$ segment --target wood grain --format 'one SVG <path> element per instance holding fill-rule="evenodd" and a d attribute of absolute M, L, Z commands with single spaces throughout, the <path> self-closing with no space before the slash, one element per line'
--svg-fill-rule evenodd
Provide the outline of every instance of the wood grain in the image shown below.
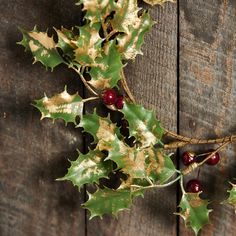
<path fill-rule="evenodd" d="M 68 166 L 68 158 L 76 158 L 75 148 L 83 147 L 81 135 L 70 125 L 66 128 L 63 122 L 58 121 L 53 125 L 51 120 L 46 119 L 40 122 L 40 113 L 29 104 L 35 99 L 40 99 L 45 91 L 49 97 L 62 91 L 67 83 L 69 92 L 81 91 L 82 86 L 78 81 L 74 73 L 69 72 L 63 67 L 55 69 L 54 73 L 47 71 L 38 63 L 32 67 L 32 55 L 24 53 L 23 47 L 16 45 L 16 41 L 22 40 L 17 26 L 31 30 L 36 23 L 42 31 L 54 25 L 71 26 L 78 23 L 79 15 L 76 7 L 73 8 L 74 1 L 49 1 L 45 0 L 35 1 L 25 0 L 7 1 L 3 0 L 0 5 L 0 30 L 1 34 L 0 43 L 0 142 L 0 235 L 5 236 L 15 235 L 19 236 L 32 235 L 38 236 L 45 235 L 49 236 L 84 235 L 85 231 L 84 223 L 85 219 L 85 212 L 80 207 L 81 201 L 84 197 L 69 183 L 56 182 L 55 179 L 64 175 Z"/>
<path fill-rule="evenodd" d="M 126 236 L 178 235 L 185 236 L 194 234 L 185 228 L 181 219 L 180 232 L 176 231 L 177 226 L 176 218 L 172 213 L 176 211 L 176 185 L 164 190 L 155 190 L 147 192 L 144 199 L 137 199 L 129 212 L 120 213 L 118 220 L 106 215 L 103 220 L 98 219 L 88 220 L 89 213 L 79 208 L 85 197 L 83 191 L 79 193 L 70 183 L 54 182 L 55 178 L 62 176 L 65 172 L 68 165 L 67 158 L 76 159 L 76 148 L 84 149 L 84 137 L 70 125 L 66 128 L 62 122 L 58 121 L 53 125 L 49 119 L 39 122 L 40 114 L 29 104 L 35 99 L 41 98 L 44 91 L 49 96 L 62 91 L 66 83 L 70 92 L 79 91 L 84 94 L 83 87 L 75 74 L 62 67 L 55 69 L 54 73 L 48 72 L 39 64 L 32 66 L 31 55 L 23 53 L 23 48 L 14 44 L 21 39 L 17 26 L 31 30 L 36 23 L 41 31 L 49 27 L 71 26 L 80 23 L 80 10 L 74 6 L 74 0 L 43 0 L 35 1 L 23 0 L 9 1 L 3 0 L 0 5 L 1 34 L 0 41 L 0 149 L 0 235 L 6 236 L 19 235 L 80 236 L 84 235 L 93 236 L 119 235 Z M 163 7 L 154 7 L 151 14 L 158 22 L 146 38 L 142 56 L 138 56 L 137 61 L 129 63 L 125 70 L 131 89 L 138 101 L 146 107 L 155 110 L 163 126 L 176 131 L 177 123 L 177 112 L 179 112 L 179 126 L 181 134 L 195 137 L 214 138 L 236 132 L 235 108 L 236 98 L 236 4 L 234 0 L 179 0 L 180 12 L 180 47 L 178 52 L 177 45 L 177 5 L 169 3 Z M 223 158 L 219 167 L 202 167 L 200 178 L 204 186 L 203 197 L 217 200 L 210 206 L 215 210 L 210 217 L 213 224 L 206 227 L 201 234 L 205 236 L 236 236 L 235 216 L 231 207 L 216 204 L 226 198 L 227 179 L 235 177 L 236 163 L 235 159 L 236 147 L 232 145 L 222 153 Z M 179 63 L 180 73 L 179 83 L 180 95 L 179 111 L 177 111 L 177 52 L 180 59 Z M 198 152 L 206 150 L 205 146 L 193 148 Z M 186 176 L 186 181 L 196 175 Z M 92 110 L 90 105 L 86 110 Z"/>
<path fill-rule="evenodd" d="M 138 101 L 146 107 L 155 110 L 164 126 L 174 130 L 177 124 L 176 115 L 177 110 L 176 95 L 176 76 L 177 24 L 177 12 L 175 4 L 166 4 L 164 8 L 160 7 L 154 7 L 152 11 L 153 18 L 158 22 L 145 39 L 145 44 L 143 48 L 143 56 L 138 56 L 134 63 L 130 62 L 124 70 L 133 93 Z M 88 236 L 99 235 L 112 235 L 137 236 L 172 235 L 176 235 L 176 218 L 173 214 L 176 210 L 176 185 L 164 190 L 147 191 L 144 199 L 140 198 L 135 201 L 131 211 L 124 212 L 119 214 L 117 219 L 107 216 L 103 220 L 95 219 L 88 221 Z"/>
<path fill-rule="evenodd" d="M 180 90 L 180 133 L 188 136 L 208 138 L 219 137 L 235 132 L 236 122 L 235 118 L 236 114 L 235 106 L 236 102 L 236 59 L 236 30 L 235 26 L 236 16 L 236 4 L 234 0 L 217 1 L 213 0 L 180 0 L 180 84 L 179 82 Z M 216 167 L 210 167 L 204 166 L 201 171 L 200 178 L 203 184 L 204 190 L 203 197 L 207 198 L 214 199 L 214 203 L 210 205 L 215 211 L 209 215 L 213 225 L 209 225 L 202 231 L 201 235 L 228 236 L 236 235 L 235 215 L 231 207 L 218 204 L 227 197 L 226 190 L 229 186 L 226 179 L 235 177 L 235 170 L 236 166 L 235 155 L 236 148 L 234 144 L 226 149 L 222 154 L 222 160 L 220 165 Z M 191 231 L 185 230 L 183 224 L 181 224 L 180 235 L 194 235 Z M 199 152 L 206 150 L 205 146 L 193 149 Z M 196 173 L 185 179 L 196 177 Z"/>

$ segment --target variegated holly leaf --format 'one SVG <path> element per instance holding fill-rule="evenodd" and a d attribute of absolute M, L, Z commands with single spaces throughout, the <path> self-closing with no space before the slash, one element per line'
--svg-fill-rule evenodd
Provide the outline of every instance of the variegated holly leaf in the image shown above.
<path fill-rule="evenodd" d="M 158 5 L 156 4 L 160 5 L 163 5 L 164 3 L 169 2 L 176 3 L 176 0 L 142 0 L 145 2 L 153 6 L 154 5 Z"/>
<path fill-rule="evenodd" d="M 91 24 L 85 24 L 84 26 L 80 27 L 79 28 L 80 35 L 79 36 L 76 40 L 72 40 L 71 43 L 75 45 L 76 49 L 74 51 L 75 60 L 83 66 L 97 66 L 97 64 L 95 60 L 101 53 L 102 49 L 101 47 L 103 39 L 100 37 L 99 32 L 101 25 L 100 23 L 89 25 Z"/>
<path fill-rule="evenodd" d="M 155 149 L 154 147 L 150 147 L 146 149 L 148 154 L 148 155 L 145 161 L 146 163 L 146 172 L 149 178 L 154 182 L 159 184 L 163 184 L 169 180 L 176 172 L 176 169 L 169 155 L 165 154 L 162 149 Z"/>
<path fill-rule="evenodd" d="M 24 30 L 21 30 L 23 37 L 22 41 L 17 44 L 23 45 L 26 49 L 31 51 L 34 57 L 35 62 L 40 61 L 46 68 L 50 67 L 53 71 L 53 68 L 60 64 L 64 62 L 63 58 L 61 57 L 56 48 L 56 44 L 53 39 L 54 38 L 47 36 L 49 35 L 45 32 L 39 32 L 35 27 L 33 30 L 29 32 Z"/>
<path fill-rule="evenodd" d="M 106 17 L 113 11 L 115 10 L 114 5 L 115 5 L 115 1 L 113 0 L 78 0 L 80 1 L 76 4 L 79 5 L 83 4 L 83 11 L 86 11 L 85 18 L 89 20 L 91 24 L 93 24 L 99 22 L 105 21 Z"/>
<path fill-rule="evenodd" d="M 139 20 L 138 12 L 141 8 L 138 7 L 137 0 L 120 0 L 115 3 L 115 12 L 113 18 L 111 19 L 111 23 L 113 30 L 115 30 L 118 32 L 128 33 L 130 31 L 130 27 L 132 26 L 136 26 L 139 23 L 140 19 Z"/>
<path fill-rule="evenodd" d="M 99 189 L 94 193 L 92 194 L 88 193 L 89 197 L 88 201 L 87 202 L 83 204 L 83 207 L 89 210 L 91 214 L 90 219 L 96 216 L 102 217 L 105 214 L 112 214 L 116 216 L 117 216 L 118 212 L 129 208 L 132 202 L 132 193 L 130 189 L 119 189 L 115 190 L 107 188 L 103 188 L 105 189 Z"/>
<path fill-rule="evenodd" d="M 42 116 L 41 119 L 46 118 L 52 118 L 53 120 L 58 119 L 63 119 L 66 123 L 71 122 L 76 123 L 76 118 L 77 116 L 82 117 L 83 111 L 84 101 L 77 93 L 73 95 L 69 94 L 66 89 L 61 93 L 56 95 L 50 98 L 49 98 L 45 95 L 42 99 L 36 100 L 34 106 L 40 110 Z"/>
<path fill-rule="evenodd" d="M 111 88 L 117 85 L 117 83 L 121 78 L 121 72 L 123 65 L 121 60 L 121 56 L 117 49 L 115 41 L 110 41 L 104 46 L 102 54 L 98 57 L 96 58 L 94 66 L 91 68 L 90 73 L 91 79 L 89 82 L 93 87 L 102 90 L 107 88 Z"/>
<path fill-rule="evenodd" d="M 122 172 L 128 175 L 133 178 L 138 178 L 151 179 L 152 181 L 160 184 L 165 182 L 175 174 L 176 170 L 174 165 L 172 161 L 168 155 L 163 154 L 161 150 L 157 150 L 151 146 L 147 148 L 142 149 L 134 147 L 129 147 L 127 144 L 120 140 L 115 136 L 115 138 L 108 141 L 100 140 L 97 145 L 97 148 L 101 150 L 108 150 L 108 155 L 106 159 L 107 160 L 109 159 L 113 161 L 117 164 L 117 169 L 121 169 Z"/>
<path fill-rule="evenodd" d="M 130 136 L 134 136 L 136 138 L 137 142 L 140 142 L 141 146 L 144 147 L 156 144 L 158 143 L 162 144 L 161 139 L 163 134 L 163 130 L 161 126 L 160 127 L 160 122 L 156 119 L 156 115 L 151 111 L 146 109 L 142 106 L 141 105 L 131 104 L 126 102 L 124 105 L 123 109 L 120 111 L 124 114 L 124 118 L 128 121 L 129 125 L 129 128 Z"/>
<path fill-rule="evenodd" d="M 186 226 L 192 228 L 196 235 L 197 235 L 199 231 L 204 225 L 209 224 L 209 213 L 213 210 L 209 210 L 207 207 L 209 203 L 207 200 L 204 200 L 199 197 L 199 193 L 184 193 L 181 200 L 179 207 L 180 207 L 180 212 L 176 214 L 178 214 L 184 219 Z"/>
<path fill-rule="evenodd" d="M 109 173 L 112 171 L 112 162 L 108 160 L 109 161 L 104 161 L 104 153 L 98 150 L 91 150 L 86 154 L 79 153 L 79 156 L 77 160 L 73 161 L 71 161 L 71 165 L 69 169 L 68 168 L 68 172 L 64 177 L 57 179 L 60 180 L 70 180 L 73 184 L 73 185 L 78 187 L 79 188 L 85 184 L 89 184 L 98 183 L 100 178 L 108 178 Z"/>
<path fill-rule="evenodd" d="M 232 187 L 231 189 L 227 191 L 229 193 L 229 197 L 224 201 L 224 203 L 232 205 L 234 208 L 236 214 L 236 185 L 231 183 Z"/>
<path fill-rule="evenodd" d="M 67 28 L 62 27 L 61 30 L 59 30 L 55 28 L 54 29 L 56 32 L 58 37 L 58 41 L 56 45 L 56 47 L 60 48 L 62 51 L 64 56 L 68 56 L 70 58 L 68 59 L 74 60 L 74 49 L 76 49 L 76 47 L 72 41 L 75 40 L 79 36 L 75 36 L 73 32 L 73 30 L 65 29 Z"/>
<path fill-rule="evenodd" d="M 91 113 L 84 114 L 80 121 L 79 127 L 81 127 L 83 128 L 85 132 L 87 132 L 93 136 L 95 144 L 96 142 L 97 144 L 99 140 L 105 142 L 110 142 L 115 139 L 115 134 L 120 135 L 118 127 L 114 124 L 112 122 L 109 118 L 110 117 L 105 118 L 101 117 L 95 113 L 97 112 L 95 110 L 94 113 L 90 114 Z"/>
<path fill-rule="evenodd" d="M 137 18 L 136 22 L 128 28 L 129 30 L 124 34 L 122 34 L 117 37 L 118 43 L 118 48 L 119 52 L 123 54 L 122 57 L 125 59 L 133 59 L 135 58 L 137 54 L 142 54 L 141 49 L 141 47 L 144 41 L 144 37 L 147 31 L 148 32 L 149 31 L 154 23 L 151 19 L 149 13 L 145 12 L 141 15 L 141 16 Z"/>

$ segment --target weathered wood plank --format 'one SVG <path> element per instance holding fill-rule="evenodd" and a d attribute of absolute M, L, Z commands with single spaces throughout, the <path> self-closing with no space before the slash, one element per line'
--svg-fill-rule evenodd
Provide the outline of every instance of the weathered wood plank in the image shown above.
<path fill-rule="evenodd" d="M 185 135 L 196 137 L 213 138 L 235 132 L 236 120 L 235 121 L 236 112 L 235 108 L 236 100 L 236 30 L 235 26 L 236 18 L 236 4 L 234 0 L 225 1 L 203 0 L 180 0 L 180 132 Z M 235 215 L 231 207 L 222 206 L 218 204 L 227 196 L 226 190 L 229 186 L 226 181 L 229 178 L 235 177 L 235 170 L 236 166 L 235 157 L 236 146 L 232 144 L 226 151 L 222 153 L 223 157 L 221 164 L 216 167 L 210 167 L 204 166 L 201 171 L 200 178 L 203 184 L 203 196 L 216 200 L 211 206 L 215 211 L 212 213 L 210 218 L 213 224 L 206 227 L 200 235 L 228 236 L 235 235 L 236 226 L 235 223 Z M 193 235 L 193 233 L 185 229 L 181 223 L 180 235 Z M 196 151 L 202 151 L 207 147 L 197 147 Z M 196 176 L 196 174 L 187 177 L 186 180 Z"/>
<path fill-rule="evenodd" d="M 152 15 L 158 22 L 146 38 L 143 50 L 143 56 L 138 56 L 134 63 L 130 62 L 125 69 L 125 73 L 132 91 L 139 102 L 148 108 L 156 110 L 159 118 L 164 126 L 174 130 L 177 123 L 176 116 L 177 112 L 176 95 L 176 68 L 177 16 L 176 5 L 172 4 L 166 4 L 164 8 L 156 7 L 152 11 Z M 102 220 L 95 218 L 88 222 L 88 236 L 99 235 L 116 235 L 135 236 L 168 235 L 176 235 L 176 219 L 173 213 L 176 209 L 176 196 L 175 187 L 173 186 L 165 190 L 160 190 L 150 191 L 145 194 L 145 198 L 135 200 L 135 204 L 129 212 L 120 213 L 117 220 L 107 216 Z"/>
<path fill-rule="evenodd" d="M 68 163 L 67 159 L 76 157 L 75 149 L 82 146 L 82 138 L 72 126 L 66 127 L 63 122 L 57 121 L 54 126 L 51 120 L 39 121 L 41 115 L 29 104 L 34 100 L 42 97 L 44 92 L 51 96 L 62 91 L 67 83 L 69 92 L 82 91 L 82 86 L 76 79 L 76 75 L 62 67 L 55 69 L 54 73 L 48 72 L 39 64 L 32 66 L 32 55 L 24 53 L 24 48 L 15 44 L 21 39 L 18 26 L 31 30 L 36 23 L 43 31 L 47 27 L 64 25 L 71 26 L 79 22 L 79 14 L 73 0 L 67 1 L 51 1 L 43 0 L 39 1 L 21 0 L 11 1 L 3 0 L 0 5 L 1 19 L 0 30 L 1 34 L 0 41 L 0 118 L 0 146 L 1 150 L 0 159 L 0 235 L 7 236 L 15 235 L 19 236 L 32 235 L 38 236 L 43 235 L 53 236 L 78 235 L 85 235 L 85 212 L 79 207 L 83 196 L 69 183 L 56 182 L 55 179 L 65 174 Z"/>

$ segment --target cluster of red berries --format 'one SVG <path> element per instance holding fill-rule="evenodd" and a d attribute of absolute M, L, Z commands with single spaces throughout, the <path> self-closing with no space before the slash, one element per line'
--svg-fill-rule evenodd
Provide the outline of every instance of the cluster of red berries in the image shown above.
<path fill-rule="evenodd" d="M 117 90 L 112 89 L 108 89 L 103 92 L 102 97 L 104 104 L 109 105 L 116 105 L 114 106 L 118 109 L 122 109 L 124 105 L 124 97 L 122 95 L 118 95 L 116 91 Z"/>
<path fill-rule="evenodd" d="M 187 182 L 186 188 L 187 192 L 197 193 L 201 191 L 202 191 L 202 187 L 201 182 L 197 179 L 193 179 Z M 198 162 L 197 156 L 198 157 L 195 153 L 191 152 L 184 152 L 182 156 L 182 161 L 185 166 L 188 166 L 195 162 Z M 217 152 L 209 158 L 206 162 L 207 165 L 213 166 L 217 164 L 220 160 L 220 156 L 218 152 Z M 215 150 L 209 150 L 208 154 L 209 153 L 213 152 Z M 205 156 L 206 159 L 207 155 L 207 153 Z"/>

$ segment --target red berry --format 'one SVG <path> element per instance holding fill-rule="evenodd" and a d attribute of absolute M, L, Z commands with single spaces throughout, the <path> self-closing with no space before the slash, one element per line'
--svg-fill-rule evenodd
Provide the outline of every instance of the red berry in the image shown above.
<path fill-rule="evenodd" d="M 111 105 L 115 104 L 115 103 L 117 99 L 117 94 L 115 90 L 113 89 L 107 89 L 103 94 L 102 96 L 103 100 L 103 102 L 107 105 Z"/>
<path fill-rule="evenodd" d="M 124 105 L 124 97 L 122 96 L 118 96 L 116 101 L 115 105 L 117 109 L 122 109 Z"/>
<path fill-rule="evenodd" d="M 211 157 L 211 158 L 206 161 L 206 164 L 211 165 L 212 165 L 212 166 L 217 164 L 220 160 L 220 156 L 218 152 L 217 152 L 212 156 Z M 215 150 L 210 150 L 213 151 Z"/>
<path fill-rule="evenodd" d="M 188 192 L 197 193 L 201 191 L 202 191 L 202 186 L 199 180 L 195 179 L 193 179 L 189 181 L 188 182 L 186 186 L 187 193 Z"/>
<path fill-rule="evenodd" d="M 195 153 L 191 152 L 186 152 L 188 151 L 184 152 L 182 156 L 182 160 L 183 164 L 187 166 L 193 163 L 194 161 L 195 163 L 196 157 Z"/>

